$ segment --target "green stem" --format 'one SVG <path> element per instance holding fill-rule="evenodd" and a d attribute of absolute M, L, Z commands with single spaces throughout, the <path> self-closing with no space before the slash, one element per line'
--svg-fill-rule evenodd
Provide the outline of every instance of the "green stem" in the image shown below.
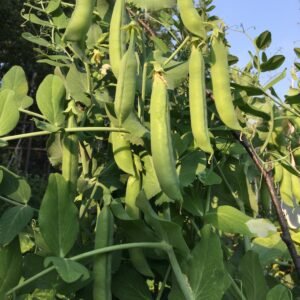
<path fill-rule="evenodd" d="M 40 114 L 30 111 L 25 109 L 19 108 L 19 111 L 28 115 L 32 116 L 45 120 L 46 120 L 48 119 L 44 116 Z"/>
<path fill-rule="evenodd" d="M 195 298 L 193 294 L 193 292 L 188 281 L 188 280 L 187 276 L 183 274 L 179 265 L 178 261 L 174 252 L 173 248 L 169 248 L 167 252 L 174 274 L 177 280 L 177 282 L 185 298 L 183 299 L 188 300 L 195 300 Z"/>
<path fill-rule="evenodd" d="M 146 94 L 147 80 L 147 76 L 148 62 L 144 63 L 142 78 L 142 89 L 141 98 L 138 115 L 142 123 L 144 122 L 144 110 L 146 98 Z"/>
<path fill-rule="evenodd" d="M 171 266 L 169 266 L 165 275 L 160 289 L 158 294 L 156 298 L 156 300 L 160 300 L 163 294 L 163 292 L 165 288 L 167 281 L 171 271 Z"/>
<path fill-rule="evenodd" d="M 149 248 L 160 249 L 164 251 L 169 251 L 169 250 L 171 246 L 165 242 L 163 241 L 161 242 L 154 242 L 134 243 L 130 243 L 119 245 L 115 245 L 86 252 L 76 256 L 69 258 L 70 260 L 75 261 L 81 260 L 85 258 L 88 258 L 93 256 L 110 252 L 117 251 L 134 248 Z M 52 271 L 56 268 L 52 266 L 31 277 L 26 280 L 25 280 L 13 288 L 9 290 L 6 294 L 7 295 L 15 293 L 18 290 L 24 287 L 30 283 L 38 279 Z"/>
<path fill-rule="evenodd" d="M 77 128 L 65 128 L 65 132 L 86 132 L 84 131 L 91 132 L 122 132 L 127 133 L 129 132 L 122 128 L 106 127 L 79 127 Z M 50 134 L 54 132 L 46 131 L 39 131 L 37 132 L 33 132 L 29 133 L 21 134 L 5 137 L 1 137 L 0 139 L 3 141 L 8 141 L 25 138 L 29 138 L 37 136 L 49 135 Z"/>
<path fill-rule="evenodd" d="M 24 207 L 29 205 L 21 203 L 20 203 L 16 201 L 12 200 L 2 196 L 0 196 L 0 199 L 6 202 L 15 206 L 20 206 Z M 30 207 L 34 210 L 37 211 L 38 211 L 38 209 Z"/>
<path fill-rule="evenodd" d="M 228 277 L 230 278 L 233 288 L 237 294 L 238 294 L 241 300 L 247 300 L 246 298 L 239 287 L 238 286 L 230 274 L 228 272 Z"/>
<path fill-rule="evenodd" d="M 181 44 L 170 56 L 163 64 L 163 66 L 169 65 L 167 64 L 170 63 L 173 58 L 177 55 L 189 40 L 190 38 L 188 35 Z"/>

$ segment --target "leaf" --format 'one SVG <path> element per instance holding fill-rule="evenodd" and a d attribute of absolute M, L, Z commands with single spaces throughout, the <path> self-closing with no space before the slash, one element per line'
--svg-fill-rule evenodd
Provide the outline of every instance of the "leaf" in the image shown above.
<path fill-rule="evenodd" d="M 228 286 L 227 274 L 223 262 L 223 255 L 220 240 L 216 233 L 213 233 L 210 226 L 205 226 L 201 232 L 202 236 L 201 240 L 196 245 L 191 254 L 191 257 L 185 261 L 182 268 L 187 277 L 190 286 L 194 295 L 194 299 L 205 299 L 210 300 L 221 299 Z M 175 283 L 175 288 L 172 284 L 172 289 L 169 298 L 170 300 L 185 299 L 178 287 L 178 283 Z"/>
<path fill-rule="evenodd" d="M 144 193 L 142 191 L 138 196 L 136 201 L 136 205 L 141 209 L 144 214 L 145 220 L 153 229 L 161 241 L 164 240 L 175 248 L 180 254 L 184 256 L 189 254 L 189 249 L 183 237 L 182 228 L 177 224 L 160 217 L 154 212 L 149 202 L 146 198 Z"/>
<path fill-rule="evenodd" d="M 271 32 L 267 31 L 264 31 L 256 38 L 255 42 L 258 49 L 263 50 L 269 47 L 272 41 L 272 37 Z"/>
<path fill-rule="evenodd" d="M 50 162 L 53 167 L 57 167 L 61 165 L 62 161 L 62 148 L 61 137 L 60 133 L 56 133 L 58 134 L 51 134 L 48 139 L 46 145 L 47 152 L 48 158 Z"/>
<path fill-rule="evenodd" d="M 43 237 L 47 245 L 56 256 L 63 257 L 67 254 L 74 244 L 76 240 L 79 228 L 78 213 L 72 198 L 70 196 L 69 185 L 62 175 L 58 174 L 50 174 L 47 188 L 40 207 L 39 218 L 40 229 Z"/>
<path fill-rule="evenodd" d="M 156 47 L 154 48 L 156 48 L 160 51 L 161 51 L 162 54 L 165 54 L 169 52 L 169 48 L 164 41 L 156 36 L 151 36 L 150 38 L 154 43 Z"/>
<path fill-rule="evenodd" d="M 76 100 L 74 101 L 80 102 L 87 106 L 91 105 L 91 101 L 89 97 L 86 92 L 88 89 L 87 82 L 87 75 L 86 73 L 82 71 L 77 69 L 75 65 L 73 64 L 70 68 L 66 78 L 67 86 L 67 92 Z"/>
<path fill-rule="evenodd" d="M 33 122 L 34 121 L 36 128 L 37 128 L 43 131 L 47 131 L 52 133 L 56 133 L 62 128 L 56 127 L 56 126 L 44 121 L 40 121 L 42 120 L 36 118 L 32 118 Z"/>
<path fill-rule="evenodd" d="M 272 87 L 280 81 L 284 79 L 286 76 L 286 69 L 284 69 L 283 72 L 282 72 L 277 76 L 266 84 L 263 89 L 266 91 L 267 90 Z"/>
<path fill-rule="evenodd" d="M 11 90 L 5 89 L 0 91 L 0 136 L 6 135 L 8 133 L 13 130 L 16 126 L 19 120 L 19 113 L 18 108 L 15 102 L 15 92 Z"/>
<path fill-rule="evenodd" d="M 46 21 L 40 18 L 36 15 L 31 13 L 27 14 L 23 14 L 22 16 L 23 18 L 31 23 L 43 26 L 44 28 L 44 26 L 49 27 L 53 27 L 53 25 L 48 21 Z"/>
<path fill-rule="evenodd" d="M 14 100 L 15 100 L 18 107 L 21 107 L 22 105 L 23 98 L 27 96 L 28 89 L 28 85 L 25 73 L 22 67 L 18 66 L 13 66 L 4 76 L 2 80 L 2 89 L 9 89 L 15 92 L 15 95 Z"/>
<path fill-rule="evenodd" d="M 238 233 L 242 234 L 246 236 L 251 236 L 253 235 L 246 224 L 251 218 L 235 208 L 231 206 L 220 206 L 213 212 L 208 213 L 204 218 L 206 222 L 211 224 L 218 229 L 228 233 Z"/>
<path fill-rule="evenodd" d="M 24 32 L 26 33 L 22 33 L 22 37 L 26 40 L 30 42 L 38 45 L 41 46 L 48 48 L 52 48 L 52 46 L 48 41 L 37 36 L 35 36 L 28 32 Z"/>
<path fill-rule="evenodd" d="M 292 300 L 293 298 L 293 296 L 291 292 L 288 288 L 281 284 L 277 284 L 279 285 L 274 286 L 267 294 L 266 300 L 275 300 L 273 299 L 280 300 Z"/>
<path fill-rule="evenodd" d="M 8 290 L 17 285 L 21 276 L 22 260 L 18 239 L 16 239 L 6 247 L 0 249 L 0 299 L 5 299 L 5 294 Z"/>
<path fill-rule="evenodd" d="M 3 173 L 3 178 L 0 184 L 0 194 L 4 196 L 6 196 L 15 201 L 25 204 L 28 202 L 31 196 L 31 189 L 26 180 L 22 177 L 21 177 L 2 166 L 0 166 L 0 169 Z"/>
<path fill-rule="evenodd" d="M 266 63 L 262 63 L 260 67 L 262 72 L 270 71 L 274 70 L 278 68 L 284 63 L 285 59 L 286 58 L 282 55 L 275 55 L 271 57 Z"/>
<path fill-rule="evenodd" d="M 45 11 L 49 14 L 53 12 L 60 7 L 60 4 L 61 0 L 50 0 L 48 3 L 47 7 L 46 7 Z"/>
<path fill-rule="evenodd" d="M 74 282 L 80 279 L 85 280 L 89 278 L 89 272 L 87 268 L 81 264 L 75 261 L 58 257 L 47 257 L 44 262 L 44 266 L 47 267 L 52 263 L 60 276 L 65 282 L 70 283 Z"/>
<path fill-rule="evenodd" d="M 115 297 L 120 300 L 148 300 L 153 298 L 151 294 L 144 278 L 132 268 L 128 266 L 122 265 L 118 271 L 113 277 L 112 284 L 112 291 Z"/>
<path fill-rule="evenodd" d="M 0 219 L 0 246 L 4 246 L 10 243 L 23 229 L 29 222 L 32 218 L 34 212 L 32 208 L 28 206 L 16 206 L 6 210 L 2 215 Z"/>
<path fill-rule="evenodd" d="M 57 29 L 65 29 L 67 27 L 69 19 L 68 18 L 65 14 L 61 7 L 60 7 L 52 13 L 52 20 L 55 27 L 56 25 Z"/>
<path fill-rule="evenodd" d="M 299 62 L 295 62 L 294 64 L 296 68 L 296 71 L 299 72 L 300 70 L 300 63 Z"/>
<path fill-rule="evenodd" d="M 101 36 L 102 32 L 101 27 L 98 25 L 94 23 L 90 26 L 88 33 L 87 32 L 87 37 L 86 44 L 88 49 L 92 49 L 97 45 L 99 37 Z"/>
<path fill-rule="evenodd" d="M 222 182 L 222 178 L 214 172 L 211 170 L 207 170 L 204 172 L 202 172 L 199 174 L 198 175 L 199 180 L 205 185 L 208 186 L 213 185 L 217 185 L 221 183 Z"/>
<path fill-rule="evenodd" d="M 69 64 L 65 63 L 60 63 L 62 62 L 55 61 L 48 59 L 40 59 L 36 61 L 39 63 L 44 63 L 50 65 L 50 66 L 59 67 L 67 66 Z"/>
<path fill-rule="evenodd" d="M 263 219 L 252 219 L 248 221 L 247 220 L 246 224 L 248 227 L 249 231 L 258 237 L 266 237 L 271 234 L 275 233 L 277 230 L 275 226 L 267 220 Z"/>
<path fill-rule="evenodd" d="M 300 58 L 300 48 L 294 48 L 294 51 L 298 58 Z"/>
<path fill-rule="evenodd" d="M 263 272 L 263 270 L 260 264 L 258 256 L 254 251 L 248 251 L 241 260 L 239 268 L 242 282 L 243 292 L 245 295 L 247 300 L 265 300 L 268 289 Z"/>
<path fill-rule="evenodd" d="M 65 120 L 64 111 L 65 90 L 63 81 L 58 76 L 50 74 L 45 78 L 39 86 L 36 97 L 37 99 L 37 103 L 38 107 L 43 114 L 48 120 L 52 124 L 58 127 L 62 126 Z"/>
<path fill-rule="evenodd" d="M 184 187 L 189 185 L 195 180 L 197 175 L 205 170 L 206 166 L 206 157 L 203 151 L 194 151 L 190 152 L 182 158 L 180 167 L 179 168 L 179 176 L 180 184 Z"/>
<path fill-rule="evenodd" d="M 127 0 L 127 2 L 131 3 L 138 7 L 146 10 L 147 11 L 155 11 L 163 9 L 170 8 L 174 7 L 176 4 L 176 0 Z"/>

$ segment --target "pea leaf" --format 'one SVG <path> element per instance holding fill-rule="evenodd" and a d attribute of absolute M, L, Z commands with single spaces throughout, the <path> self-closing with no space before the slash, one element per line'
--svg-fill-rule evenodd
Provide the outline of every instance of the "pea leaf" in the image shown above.
<path fill-rule="evenodd" d="M 63 82 L 58 76 L 50 74 L 43 80 L 39 87 L 37 91 L 37 104 L 40 110 L 43 114 L 49 121 L 52 124 L 58 127 L 62 126 L 65 120 L 64 111 L 65 90 Z"/>
<path fill-rule="evenodd" d="M 18 239 L 16 239 L 7 246 L 0 249 L 0 299 L 6 299 L 5 294 L 8 290 L 15 286 L 18 283 L 21 276 L 22 261 L 22 257 L 20 252 L 20 248 Z"/>
<path fill-rule="evenodd" d="M 284 63 L 285 59 L 286 58 L 282 55 L 274 55 L 266 62 L 261 64 L 261 71 L 263 72 L 270 71 L 274 70 L 278 68 Z"/>
<path fill-rule="evenodd" d="M 9 244 L 23 229 L 29 222 L 31 219 L 33 215 L 33 210 L 31 207 L 27 206 L 16 206 L 6 210 L 2 215 L 0 219 L 0 244 L 1 246 Z"/>
<path fill-rule="evenodd" d="M 266 300 L 274 300 L 272 299 L 281 300 L 292 300 L 293 298 L 293 297 L 290 290 L 288 288 L 281 284 L 279 284 L 275 286 L 270 290 L 269 291 L 267 295 Z"/>
<path fill-rule="evenodd" d="M 47 7 L 46 7 L 45 11 L 49 14 L 53 12 L 60 7 L 60 4 L 61 0 L 50 0 L 48 3 Z"/>
<path fill-rule="evenodd" d="M 23 34 L 22 32 L 22 37 L 26 40 L 30 42 L 38 45 L 41 46 L 48 48 L 52 48 L 52 45 L 46 40 L 37 36 L 35 36 L 28 32 L 24 32 Z"/>
<path fill-rule="evenodd" d="M 241 260 L 239 268 L 240 272 L 241 280 L 242 280 L 243 292 L 248 300 L 266 300 L 266 295 L 268 290 L 264 275 L 263 270 L 260 264 L 258 256 L 254 251 L 248 251 Z"/>
<path fill-rule="evenodd" d="M 81 278 L 85 280 L 89 278 L 89 272 L 87 268 L 81 264 L 75 261 L 73 261 L 69 259 L 65 259 L 58 257 L 47 257 L 44 262 L 44 266 L 47 267 L 52 263 L 60 276 L 65 282 L 70 283 L 74 282 Z"/>
<path fill-rule="evenodd" d="M 29 200 L 31 196 L 31 189 L 29 185 L 25 179 L 12 172 L 6 168 L 2 166 L 0 166 L 0 170 L 1 170 L 3 174 L 3 178 L 0 184 L 0 195 L 8 197 L 11 199 L 16 201 L 22 203 L 26 204 Z"/>
<path fill-rule="evenodd" d="M 191 253 L 190 257 L 183 262 L 182 269 L 187 276 L 187 280 L 194 295 L 194 299 L 209 299 L 207 300 L 221 299 L 229 284 L 223 262 L 223 255 L 220 241 L 218 236 L 211 230 L 210 226 L 205 226 L 201 232 L 202 236 L 201 241 L 197 243 Z M 169 298 L 171 300 L 183 299 L 185 298 L 179 289 L 177 282 L 172 285 L 172 289 Z"/>
<path fill-rule="evenodd" d="M 143 9 L 151 11 L 155 11 L 167 8 L 171 8 L 175 6 L 176 4 L 176 0 L 127 0 L 127 2 L 132 3 L 136 6 Z"/>
<path fill-rule="evenodd" d="M 298 58 L 300 58 L 300 48 L 294 48 L 294 51 Z"/>
<path fill-rule="evenodd" d="M 255 42 L 258 49 L 263 50 L 269 47 L 272 41 L 272 37 L 271 32 L 267 31 L 264 31 L 256 38 Z"/>
<path fill-rule="evenodd" d="M 19 120 L 19 113 L 18 108 L 15 102 L 15 92 L 11 90 L 7 89 L 5 89 L 0 91 L 0 136 L 6 135 L 8 133 L 13 130 L 16 126 Z"/>
<path fill-rule="evenodd" d="M 67 254 L 72 247 L 77 237 L 79 226 L 77 210 L 69 191 L 69 185 L 62 175 L 58 174 L 50 174 L 47 188 L 40 207 L 39 218 L 40 229 L 43 237 L 46 243 L 50 249 L 56 256 L 63 257 Z"/>

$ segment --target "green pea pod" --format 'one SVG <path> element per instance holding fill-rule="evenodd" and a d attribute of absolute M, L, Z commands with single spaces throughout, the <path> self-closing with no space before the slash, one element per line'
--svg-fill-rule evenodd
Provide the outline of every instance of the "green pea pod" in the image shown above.
<path fill-rule="evenodd" d="M 198 13 L 195 7 L 194 8 L 193 0 L 178 0 L 178 7 L 180 15 L 181 18 L 183 23 L 187 30 L 191 32 L 193 34 L 204 39 L 206 38 L 206 32 L 205 28 L 203 24 L 203 19 Z"/>
<path fill-rule="evenodd" d="M 115 161 L 117 165 L 121 170 L 130 175 L 135 176 L 134 164 L 133 162 L 132 153 L 130 148 L 130 144 L 128 140 L 126 140 L 125 135 L 124 133 L 115 132 L 111 132 L 111 139 L 113 152 Z"/>
<path fill-rule="evenodd" d="M 135 53 L 135 30 L 131 30 L 131 35 L 129 47 L 127 51 L 124 55 L 121 62 L 121 66 L 119 70 L 119 75 L 117 84 L 115 100 L 114 105 L 116 115 L 121 127 L 123 123 L 133 110 L 134 108 L 134 104 L 136 88 L 137 76 L 137 61 Z"/>
<path fill-rule="evenodd" d="M 291 174 L 287 169 L 283 168 L 282 179 L 280 183 L 280 195 L 283 202 L 289 206 L 292 207 L 294 206 L 293 200 L 292 187 L 292 178 Z"/>
<path fill-rule="evenodd" d="M 139 193 L 141 189 L 141 181 L 138 172 L 135 177 L 133 176 L 129 176 L 127 183 L 125 199 L 126 210 L 129 216 L 134 219 L 140 219 L 140 213 L 139 209 L 136 205 L 136 200 Z M 148 263 L 144 253 L 142 249 L 137 248 L 135 249 L 129 249 L 129 253 L 130 259 L 133 265 L 136 269 L 138 271 L 145 276 L 154 277 L 154 275 Z"/>
<path fill-rule="evenodd" d="M 300 180 L 298 176 L 293 174 L 291 174 L 292 188 L 292 193 L 294 196 L 298 204 L 299 202 L 300 204 Z"/>
<path fill-rule="evenodd" d="M 63 37 L 63 41 L 78 42 L 82 41 L 85 37 L 89 29 L 91 23 L 94 5 L 95 5 L 95 0 L 76 0 L 76 4 L 70 20 L 68 24 L 65 32 Z"/>
<path fill-rule="evenodd" d="M 274 170 L 274 182 L 277 183 L 281 182 L 283 174 L 283 168 L 281 164 L 279 163 L 275 163 Z"/>
<path fill-rule="evenodd" d="M 111 253 L 101 254 L 102 255 L 95 256 L 93 268 L 94 283 L 93 288 L 93 300 L 107 300 L 112 299 L 111 290 Z M 109 207 L 105 204 L 97 218 L 95 238 L 95 249 L 99 249 L 113 245 L 113 238 L 114 220 L 113 215 Z"/>
<path fill-rule="evenodd" d="M 76 191 L 78 175 L 78 157 L 79 149 L 78 136 L 74 133 L 65 133 L 63 140 L 62 161 L 62 174 L 65 180 L 69 182 L 72 192 L 75 193 Z M 71 113 L 68 118 L 68 127 L 77 127 L 75 116 Z"/>
<path fill-rule="evenodd" d="M 160 74 L 156 73 L 154 76 L 151 98 L 150 109 L 151 144 L 151 148 L 153 160 L 154 168 L 162 190 L 169 198 L 182 202 L 183 200 L 180 188 L 179 179 L 176 171 L 176 167 L 172 145 L 170 123 L 170 119 L 168 103 L 168 93 L 165 79 Z"/>
<path fill-rule="evenodd" d="M 215 101 L 216 108 L 221 120 L 222 120 L 225 125 L 232 129 L 241 131 L 242 129 L 238 122 L 234 107 L 233 105 L 230 87 L 230 82 L 228 60 L 228 54 L 226 45 L 225 45 L 223 40 L 219 35 L 218 37 L 214 36 L 212 39 L 212 45 L 211 68 L 211 76 L 213 88 L 213 93 Z"/>
<path fill-rule="evenodd" d="M 189 60 L 189 97 L 190 113 L 192 132 L 197 146 L 202 150 L 208 153 L 214 153 L 210 142 L 207 119 L 206 95 L 205 80 L 205 65 L 201 50 L 194 46 L 192 46 L 191 54 Z"/>
<path fill-rule="evenodd" d="M 110 24 L 109 39 L 109 50 L 110 64 L 113 72 L 116 78 L 118 78 L 119 70 L 121 64 L 121 60 L 125 51 L 125 35 L 121 28 L 124 24 L 124 20 L 126 19 L 125 0 L 116 0 L 114 6 Z"/>

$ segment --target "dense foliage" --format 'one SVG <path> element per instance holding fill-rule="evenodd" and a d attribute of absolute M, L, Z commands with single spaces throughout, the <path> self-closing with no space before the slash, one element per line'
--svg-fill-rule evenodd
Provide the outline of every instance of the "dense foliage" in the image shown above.
<path fill-rule="evenodd" d="M 203 0 L 198 8 L 194 7 L 193 1 L 176 0 L 80 0 L 69 2 L 58 0 L 27 0 L 21 13 L 26 30 L 21 36 L 34 47 L 38 63 L 49 66 L 52 71 L 43 79 L 35 95 L 29 94 L 26 65 L 17 62 L 2 78 L 0 93 L 0 148 L 6 150 L 12 141 L 47 135 L 47 154 L 54 171 L 48 177 L 47 186 L 40 200 L 32 191 L 27 178 L 20 176 L 23 171 L 13 172 L 3 163 L 0 167 L 0 196 L 2 213 L 0 220 L 0 299 L 118 299 L 122 300 L 147 299 L 250 299 L 291 299 L 299 297 L 300 252 L 300 149 L 299 145 L 300 119 L 300 82 L 297 76 L 300 64 L 296 62 L 292 72 L 294 86 L 288 88 L 283 100 L 276 94 L 276 84 L 286 76 L 286 70 L 279 70 L 285 59 L 282 55 L 269 56 L 268 49 L 272 41 L 271 33 L 267 30 L 254 39 L 248 65 L 238 68 L 238 57 L 231 53 L 226 36 L 226 27 L 222 20 L 213 14 L 214 8 L 212 0 Z M 36 131 L 12 135 L 22 115 L 30 116 Z M 261 79 L 267 71 L 275 74 L 268 83 Z M 300 47 L 294 52 L 300 59 Z"/>

